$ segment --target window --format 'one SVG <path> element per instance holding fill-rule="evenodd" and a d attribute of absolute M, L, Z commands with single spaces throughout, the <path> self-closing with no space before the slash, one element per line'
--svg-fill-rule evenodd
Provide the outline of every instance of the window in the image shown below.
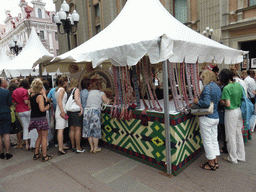
<path fill-rule="evenodd" d="M 41 9 L 38 9 L 38 18 L 42 18 L 42 13 Z"/>
<path fill-rule="evenodd" d="M 99 4 L 95 4 L 97 5 L 94 5 L 95 17 L 100 17 L 100 13 Z"/>
<path fill-rule="evenodd" d="M 174 3 L 174 12 L 175 18 L 179 20 L 179 21 L 183 23 L 187 22 L 187 0 L 175 0 Z"/>
<path fill-rule="evenodd" d="M 40 39 L 44 39 L 44 31 L 40 31 L 39 34 Z"/>
<path fill-rule="evenodd" d="M 55 40 L 58 41 L 58 34 L 59 33 L 55 32 Z"/>
<path fill-rule="evenodd" d="M 256 5 L 256 0 L 249 0 L 249 6 L 251 6 Z"/>
<path fill-rule="evenodd" d="M 96 27 L 96 34 L 98 34 L 101 30 L 101 26 L 99 25 L 97 26 Z"/>

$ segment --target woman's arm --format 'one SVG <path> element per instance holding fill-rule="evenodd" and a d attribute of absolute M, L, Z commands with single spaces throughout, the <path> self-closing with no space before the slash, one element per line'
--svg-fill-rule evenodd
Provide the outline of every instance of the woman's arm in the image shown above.
<path fill-rule="evenodd" d="M 44 104 L 44 97 L 42 95 L 38 95 L 36 99 L 37 104 L 38 103 L 40 111 L 43 112 L 47 111 L 50 107 L 49 103 L 46 107 Z"/>
<path fill-rule="evenodd" d="M 62 104 L 62 100 L 65 92 L 64 88 L 60 88 L 58 100 L 57 102 L 60 110 L 61 112 L 61 117 L 64 118 L 65 118 L 65 114 L 64 109 Z"/>
<path fill-rule="evenodd" d="M 220 101 L 222 105 L 224 105 L 226 107 L 230 107 L 231 102 L 230 104 L 230 100 L 226 99 L 226 100 L 221 99 Z"/>
<path fill-rule="evenodd" d="M 202 92 L 199 100 L 198 103 L 200 107 L 209 107 L 210 105 L 211 99 L 210 90 L 210 86 L 208 85 L 209 86 L 204 86 L 204 88 Z"/>
<path fill-rule="evenodd" d="M 103 97 L 102 98 L 103 102 L 105 102 L 108 106 L 110 103 L 110 99 L 107 98 L 106 94 L 105 94 L 101 96 Z"/>
<path fill-rule="evenodd" d="M 81 104 L 80 92 L 79 89 L 76 89 L 74 93 L 74 99 L 77 105 L 80 107 L 80 111 L 79 115 L 80 117 L 83 113 L 83 108 Z"/>

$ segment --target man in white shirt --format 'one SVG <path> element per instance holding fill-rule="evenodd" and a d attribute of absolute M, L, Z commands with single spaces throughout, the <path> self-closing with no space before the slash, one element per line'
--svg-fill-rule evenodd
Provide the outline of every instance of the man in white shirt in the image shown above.
<path fill-rule="evenodd" d="M 245 84 L 246 82 L 247 88 L 248 98 L 250 99 L 253 104 L 255 104 L 256 84 L 254 79 L 255 73 L 256 72 L 252 70 L 248 70 L 247 73 L 248 74 L 246 78 L 244 80 Z"/>

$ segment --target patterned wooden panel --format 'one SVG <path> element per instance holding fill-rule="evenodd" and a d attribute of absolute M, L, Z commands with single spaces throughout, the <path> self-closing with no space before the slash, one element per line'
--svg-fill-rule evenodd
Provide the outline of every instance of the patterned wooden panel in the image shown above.
<path fill-rule="evenodd" d="M 153 121 L 150 120 L 148 126 L 142 126 L 139 118 L 133 119 L 129 121 L 125 121 L 116 119 L 111 119 L 108 112 L 102 113 L 103 133 L 103 139 L 109 147 L 123 152 L 136 159 L 137 159 L 160 169 L 165 170 L 166 154 L 164 120 L 160 118 Z M 199 126 L 197 117 L 189 115 L 191 116 L 177 116 L 177 119 L 173 118 L 170 118 L 171 122 L 170 130 L 171 136 L 171 148 L 172 166 L 174 173 L 174 175 L 178 173 L 185 167 L 187 163 L 193 160 L 194 156 L 196 157 L 202 149 L 202 144 L 199 132 Z"/>

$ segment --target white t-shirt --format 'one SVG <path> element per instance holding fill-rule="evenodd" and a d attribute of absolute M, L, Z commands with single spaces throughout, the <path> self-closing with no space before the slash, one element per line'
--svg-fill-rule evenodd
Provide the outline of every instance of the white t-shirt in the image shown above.
<path fill-rule="evenodd" d="M 101 105 L 103 101 L 102 102 L 102 97 L 105 93 L 101 91 L 97 90 L 93 90 L 89 91 L 89 92 L 87 100 L 86 108 L 90 108 L 89 107 L 100 109 L 101 107 Z"/>
<path fill-rule="evenodd" d="M 247 92 L 247 86 L 245 82 L 241 79 L 237 77 L 234 77 L 235 81 L 240 83 L 244 89 L 246 94 L 246 97 L 248 97 Z"/>
<path fill-rule="evenodd" d="M 246 83 L 249 96 L 248 94 L 248 98 L 253 98 L 256 96 L 253 94 L 253 90 L 256 90 L 256 84 L 254 79 L 249 76 L 247 76 L 244 80 L 245 84 Z"/>

